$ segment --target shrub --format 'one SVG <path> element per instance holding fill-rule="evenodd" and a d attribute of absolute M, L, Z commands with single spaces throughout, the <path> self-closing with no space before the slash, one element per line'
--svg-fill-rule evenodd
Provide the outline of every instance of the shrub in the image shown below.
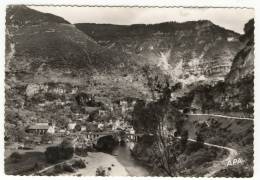
<path fill-rule="evenodd" d="M 187 142 L 188 142 L 188 132 L 189 131 L 185 130 L 181 133 L 181 149 L 184 150 L 185 150 Z"/>
<path fill-rule="evenodd" d="M 65 163 L 63 166 L 63 169 L 64 171 L 72 173 L 75 172 L 75 169 L 72 167 L 73 166 Z"/>
<path fill-rule="evenodd" d="M 197 135 L 196 142 L 197 140 L 196 146 L 198 146 L 198 149 L 202 148 L 204 144 L 204 138 L 202 134 L 203 133 L 197 133 Z"/>
<path fill-rule="evenodd" d="M 59 164 L 54 166 L 54 172 L 53 170 L 54 174 L 58 174 L 63 172 L 64 170 L 63 171 L 63 166 Z"/>
<path fill-rule="evenodd" d="M 75 127 L 75 131 L 81 131 L 81 125 L 77 124 Z"/>
<path fill-rule="evenodd" d="M 88 151 L 92 150 L 91 149 L 90 147 L 86 147 L 82 148 L 77 147 L 76 149 L 75 147 L 75 152 L 74 153 L 79 156 L 84 157 L 88 156 Z"/>
<path fill-rule="evenodd" d="M 107 176 L 106 173 L 106 169 L 105 171 L 104 167 L 100 166 L 101 167 L 97 168 L 96 172 L 96 176 Z"/>
<path fill-rule="evenodd" d="M 72 164 L 74 165 L 71 165 L 75 168 L 86 168 L 86 166 L 85 162 L 81 159 L 77 160 Z"/>

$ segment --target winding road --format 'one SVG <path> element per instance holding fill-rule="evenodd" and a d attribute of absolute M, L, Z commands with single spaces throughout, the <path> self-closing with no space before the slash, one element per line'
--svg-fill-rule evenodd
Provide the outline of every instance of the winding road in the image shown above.
<path fill-rule="evenodd" d="M 227 150 L 229 153 L 228 157 L 222 160 L 218 161 L 213 161 L 213 165 L 210 167 L 209 168 L 209 173 L 206 174 L 205 177 L 211 177 L 216 173 L 225 168 L 230 161 L 232 162 L 233 160 L 238 154 L 237 150 L 227 147 L 213 144 L 208 143 L 204 143 L 204 145 L 211 147 L 215 147 L 221 149 Z M 188 139 L 188 141 L 197 142 L 196 140 L 192 139 Z"/>
<path fill-rule="evenodd" d="M 228 162 L 232 162 L 238 154 L 237 150 L 227 147 L 217 145 L 208 143 L 204 143 L 204 145 L 211 147 L 214 147 L 227 150 L 229 153 L 228 157 L 222 160 L 218 161 L 214 161 L 212 166 L 210 167 L 209 168 L 209 173 L 206 174 L 205 177 L 211 177 L 216 173 L 223 169 L 227 166 Z M 195 116 L 207 116 L 216 117 L 220 117 L 228 119 L 241 120 L 247 120 L 251 121 L 255 120 L 253 118 L 243 117 L 239 117 L 231 116 L 216 114 L 201 114 L 198 113 L 194 114 L 188 114 L 186 115 Z M 187 139 L 190 141 L 196 142 L 196 140 L 192 139 Z"/>
<path fill-rule="evenodd" d="M 196 116 L 205 116 L 220 117 L 230 119 L 244 120 L 248 120 L 253 121 L 254 119 L 253 118 L 241 117 L 230 116 L 215 114 L 201 114 L 195 113 L 197 114 L 187 114 L 185 115 Z"/>
<path fill-rule="evenodd" d="M 205 145 L 211 147 L 213 147 L 221 149 L 227 150 L 229 153 L 228 157 L 222 160 L 218 161 L 213 161 L 213 165 L 210 167 L 209 168 L 209 173 L 206 174 L 205 177 L 212 177 L 213 175 L 226 167 L 229 161 L 231 161 L 232 162 L 233 160 L 238 154 L 237 150 L 227 147 L 213 144 L 209 143 L 202 143 Z M 194 142 L 198 142 L 194 139 L 189 138 L 188 141 Z M 181 137 L 177 137 L 175 138 L 181 139 Z"/>

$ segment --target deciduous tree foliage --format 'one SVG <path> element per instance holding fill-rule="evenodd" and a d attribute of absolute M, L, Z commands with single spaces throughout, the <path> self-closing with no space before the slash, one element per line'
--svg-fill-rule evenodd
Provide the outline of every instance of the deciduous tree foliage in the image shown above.
<path fill-rule="evenodd" d="M 171 93 L 175 91 L 181 87 L 181 83 L 176 83 L 172 87 L 170 84 L 170 77 L 166 75 L 158 74 L 154 74 L 154 69 L 146 65 L 143 69 L 144 75 L 147 80 L 147 86 L 150 88 L 153 99 L 153 101 L 149 103 L 142 101 L 141 100 L 137 102 L 133 112 L 133 117 L 134 127 L 137 132 L 148 133 L 152 133 L 156 137 L 154 143 L 155 144 L 153 149 L 154 155 L 158 161 L 158 166 L 169 176 L 175 176 L 177 172 L 175 169 L 176 156 L 175 152 L 169 144 L 169 140 L 167 138 L 167 124 L 172 123 L 176 126 L 178 133 L 181 134 L 183 123 L 183 118 L 177 110 L 171 103 Z M 188 134 L 182 134 L 187 139 Z M 184 138 L 183 143 L 184 147 L 186 143 Z"/>
<path fill-rule="evenodd" d="M 72 142 L 69 140 L 65 139 L 59 146 L 52 146 L 47 148 L 45 152 L 45 156 L 47 161 L 51 163 L 54 163 L 60 161 L 58 160 L 68 159 L 72 158 L 74 153 L 74 148 Z"/>

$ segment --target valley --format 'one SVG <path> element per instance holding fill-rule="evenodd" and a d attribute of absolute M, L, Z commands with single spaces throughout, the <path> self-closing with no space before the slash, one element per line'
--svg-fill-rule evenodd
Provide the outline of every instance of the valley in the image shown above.
<path fill-rule="evenodd" d="M 181 23 L 177 22 L 166 22 L 155 24 L 141 24 L 125 25 L 82 23 L 72 24 L 61 17 L 38 11 L 23 5 L 12 5 L 7 8 L 6 25 L 5 99 L 5 173 L 12 175 L 38 175 L 111 176 L 119 175 L 126 176 L 240 177 L 249 177 L 253 176 L 254 144 L 254 19 L 245 24 L 244 35 L 217 25 L 208 20 L 189 21 Z M 237 158 L 244 159 L 243 164 L 227 166 Z"/>

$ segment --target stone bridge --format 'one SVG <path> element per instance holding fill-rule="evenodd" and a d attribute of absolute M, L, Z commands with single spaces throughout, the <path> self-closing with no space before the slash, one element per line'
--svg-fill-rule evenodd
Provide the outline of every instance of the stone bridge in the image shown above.
<path fill-rule="evenodd" d="M 123 140 L 126 141 L 137 142 L 140 138 L 141 136 L 142 138 L 143 134 L 136 134 L 124 133 L 126 134 L 122 133 L 122 134 L 118 131 L 114 131 L 116 132 L 89 132 L 81 134 L 82 135 L 86 137 L 88 139 L 92 140 L 93 142 L 97 142 L 98 140 L 99 139 L 106 136 L 111 136 L 115 139 L 119 141 Z"/>

